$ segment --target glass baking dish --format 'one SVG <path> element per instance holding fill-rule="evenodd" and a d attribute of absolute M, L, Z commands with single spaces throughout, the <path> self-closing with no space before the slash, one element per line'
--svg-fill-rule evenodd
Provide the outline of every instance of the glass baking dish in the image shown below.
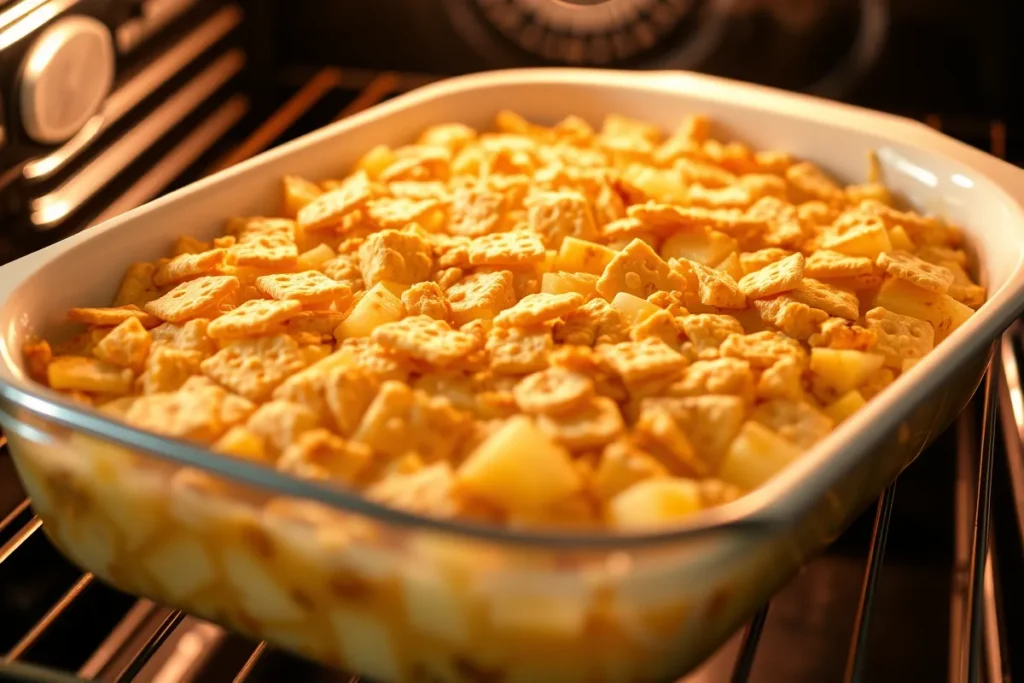
<path fill-rule="evenodd" d="M 658 681 L 675 679 L 699 663 L 813 554 L 828 544 L 961 410 L 983 377 L 992 342 L 1024 308 L 1024 213 L 1014 197 L 1024 191 L 1024 172 L 912 122 L 847 106 L 697 75 L 530 68 L 466 76 L 429 86 L 325 128 L 0 269 L 0 417 L 16 467 L 48 535 L 77 564 L 121 589 L 166 603 L 325 663 L 383 681 Z M 722 133 L 761 147 L 785 149 L 850 182 L 863 176 L 868 151 L 876 150 L 886 184 L 914 205 L 962 224 L 991 297 L 968 322 L 811 451 L 759 489 L 728 505 L 701 512 L 676 528 L 638 535 L 528 533 L 429 519 L 379 506 L 349 492 L 127 427 L 29 382 L 19 352 L 28 335 L 57 333 L 68 307 L 108 303 L 128 262 L 161 255 L 179 234 L 208 239 L 228 216 L 271 212 L 282 175 L 328 178 L 376 143 L 402 144 L 428 125 L 454 120 L 484 128 L 501 108 L 512 108 L 532 120 L 550 123 L 571 113 L 595 122 L 610 111 L 656 122 L 669 130 L 687 113 L 704 112 L 723 127 Z"/>

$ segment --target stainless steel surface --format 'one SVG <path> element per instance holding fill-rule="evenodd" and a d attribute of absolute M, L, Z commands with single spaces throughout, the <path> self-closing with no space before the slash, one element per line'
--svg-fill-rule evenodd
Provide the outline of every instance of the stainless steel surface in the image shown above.
<path fill-rule="evenodd" d="M 982 677 L 982 660 L 987 654 L 984 648 L 985 614 L 984 608 L 985 582 L 990 549 L 991 519 L 991 504 L 993 477 L 996 424 L 997 418 L 1000 357 L 996 354 L 984 382 L 983 397 L 983 420 L 980 428 L 981 448 L 977 478 L 974 524 L 968 580 L 971 588 L 968 592 L 965 637 L 960 661 L 961 681 L 976 683 Z"/>
<path fill-rule="evenodd" d="M 98 110 L 112 85 L 115 71 L 115 58 L 110 33 L 99 20 L 85 16 L 68 16 L 58 20 L 44 30 L 32 44 L 20 72 L 19 104 L 22 124 L 29 136 L 37 142 L 51 144 L 63 142 L 80 130 Z"/>
<path fill-rule="evenodd" d="M 0 12 L 0 31 L 12 25 L 17 21 L 23 18 L 39 7 L 46 4 L 48 0 L 21 0 L 20 2 L 16 2 L 6 9 Z"/>
<path fill-rule="evenodd" d="M 27 162 L 22 171 L 23 177 L 29 181 L 43 180 L 52 176 L 66 166 L 104 132 L 123 118 L 135 107 L 181 70 L 238 26 L 242 19 L 242 11 L 236 6 L 228 6 L 216 13 L 193 30 L 187 33 L 170 48 L 136 74 L 107 97 L 100 111 L 85 124 L 78 133 L 59 148 L 42 157 Z"/>
<path fill-rule="evenodd" d="M 38 198 L 33 202 L 31 220 L 38 229 L 52 229 L 123 170 L 126 165 L 165 134 L 185 116 L 194 110 L 240 71 L 245 63 L 244 53 L 235 50 L 225 54 L 167 100 L 88 164 L 83 167 L 51 193 Z"/>
<path fill-rule="evenodd" d="M 994 573 L 992 552 L 990 547 L 986 557 L 984 572 L 983 610 L 984 626 L 983 632 L 984 645 L 985 669 L 988 673 L 987 679 L 989 683 L 1009 682 L 1004 676 L 1005 672 L 1002 640 L 1003 628 L 1000 617 L 1001 606 L 997 594 L 997 588 Z"/>
<path fill-rule="evenodd" d="M 521 64 L 503 53 L 508 46 L 495 41 L 492 30 L 498 31 L 514 48 L 540 59 L 567 64 L 607 65 L 635 58 L 661 45 L 662 53 L 649 65 L 657 68 L 702 69 L 705 60 L 720 44 L 727 22 L 727 10 L 739 2 L 735 0 L 714 0 L 710 2 L 698 2 L 694 0 L 606 0 L 569 2 L 560 0 L 445 0 L 444 6 L 458 32 L 479 54 L 487 55 L 494 66 Z M 680 25 L 690 20 L 698 21 L 699 29 L 678 34 Z"/>
<path fill-rule="evenodd" d="M 868 650 L 866 646 L 870 631 L 870 619 L 873 613 L 873 607 L 879 579 L 883 564 L 895 497 L 896 487 L 895 483 L 887 487 L 878 502 L 873 533 L 873 541 L 868 553 L 866 571 L 854 623 L 854 629 L 844 675 L 844 683 L 856 683 L 865 680 L 867 663 L 866 654 Z"/>
<path fill-rule="evenodd" d="M 1021 374 L 1024 370 L 1024 365 L 1014 341 L 1024 338 L 1024 322 L 1018 321 L 1011 329 L 1011 334 L 1004 335 L 1000 345 L 1000 353 L 1004 371 L 1004 380 L 1006 384 L 1006 392 L 1002 406 L 1003 427 L 1008 451 L 1008 467 L 1015 505 L 1017 527 L 1024 532 L 1024 382 Z"/>
<path fill-rule="evenodd" d="M 204 151 L 210 147 L 229 130 L 245 115 L 249 108 L 248 100 L 243 95 L 237 95 L 222 105 L 193 130 L 155 165 L 130 186 L 119 198 L 108 206 L 91 224 L 97 224 L 138 206 L 156 197 Z"/>
<path fill-rule="evenodd" d="M 58 17 L 79 3 L 80 0 L 51 0 L 47 2 L 31 3 L 31 10 L 17 15 L 9 25 L 0 32 L 0 51 L 5 50 L 19 41 L 29 36 L 52 20 Z"/>
<path fill-rule="evenodd" d="M 198 0 L 144 0 L 141 4 L 141 16 L 129 20 L 118 27 L 115 33 L 118 51 L 122 53 L 131 52 L 151 36 L 193 6 L 197 5 Z"/>

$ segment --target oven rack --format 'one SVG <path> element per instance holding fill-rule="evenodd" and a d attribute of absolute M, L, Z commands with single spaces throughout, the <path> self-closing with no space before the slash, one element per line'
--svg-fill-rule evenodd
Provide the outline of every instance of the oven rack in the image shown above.
<path fill-rule="evenodd" d="M 67 587 L 33 623 L 22 625 L 15 643 L 0 660 L 0 682 L 40 683 L 158 681 L 200 681 L 196 673 L 214 665 L 236 683 L 253 683 L 261 667 L 280 665 L 281 654 L 264 643 L 254 643 L 171 609 L 118 593 L 68 565 L 48 543 L 28 500 L 0 500 L 0 536 L 0 582 L 18 573 L 8 568 L 42 559 L 62 563 Z M 1001 339 L 979 394 L 956 422 L 957 524 L 948 667 L 950 683 L 1010 682 L 1013 637 L 1005 614 L 1012 601 L 1000 598 L 1013 582 L 999 582 L 1003 557 L 1019 569 L 1024 558 L 1024 392 L 1019 372 L 1024 361 L 1021 322 Z M 248 92 L 236 93 L 147 169 L 117 188 L 118 195 L 87 226 L 137 206 L 173 188 L 250 157 L 292 137 L 434 80 L 434 76 L 327 67 L 280 72 L 275 77 L 291 93 L 272 111 L 247 128 L 243 119 L 253 109 Z M 842 683 L 867 682 L 872 618 L 879 606 L 878 587 L 883 571 L 894 501 L 900 484 L 896 481 L 878 499 Z M 758 653 L 771 602 L 712 659 L 717 680 L 742 683 L 759 680 Z M 1004 123 L 922 116 L 917 117 L 1004 158 L 1016 156 Z M 63 658 L 78 665 L 37 664 L 36 652 L 61 642 L 64 622 L 72 612 L 98 613 L 93 642 L 75 644 Z M 355 683 L 359 678 L 325 672 L 293 658 L 285 658 L 289 675 L 299 678 L 297 671 L 309 672 L 309 680 Z M 1009 502 L 993 515 L 993 481 L 1010 483 Z M 1011 529 L 1012 547 L 996 549 L 991 541 L 993 523 Z M 14 476 L 4 440 L 0 435 L 0 479 Z M 692 675 L 692 682 L 711 680 L 704 667 Z M 117 601 L 114 619 L 103 610 Z"/>

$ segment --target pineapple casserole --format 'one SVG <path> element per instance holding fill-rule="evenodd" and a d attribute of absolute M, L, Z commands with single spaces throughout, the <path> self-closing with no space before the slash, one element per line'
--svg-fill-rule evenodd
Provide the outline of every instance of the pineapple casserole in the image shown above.
<path fill-rule="evenodd" d="M 285 177 L 278 215 L 228 218 L 222 235 L 208 242 L 181 236 L 164 259 L 131 264 L 110 308 L 72 308 L 67 317 L 85 329 L 60 344 L 34 339 L 23 348 L 27 369 L 38 380 L 127 424 L 306 477 L 357 489 L 375 501 L 421 514 L 514 527 L 640 530 L 663 526 L 756 488 L 815 444 L 933 349 L 985 301 L 985 290 L 971 279 L 960 230 L 942 220 L 900 208 L 875 171 L 865 184 L 843 186 L 823 169 L 781 151 L 756 151 L 738 142 L 717 140 L 706 117 L 691 115 L 670 135 L 645 122 L 609 114 L 598 129 L 573 115 L 548 128 L 501 111 L 492 133 L 453 123 L 429 127 L 413 145 L 374 147 L 338 179 Z"/>

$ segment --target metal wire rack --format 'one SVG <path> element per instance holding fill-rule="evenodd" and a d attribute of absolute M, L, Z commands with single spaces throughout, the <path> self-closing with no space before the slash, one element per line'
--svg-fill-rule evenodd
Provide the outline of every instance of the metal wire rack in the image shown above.
<path fill-rule="evenodd" d="M 225 680 L 225 675 L 236 683 L 281 678 L 263 675 L 267 667 L 281 666 L 280 653 L 263 643 L 253 643 L 177 611 L 119 593 L 69 565 L 47 541 L 28 500 L 19 499 L 18 487 L 0 488 L 0 532 L 0 585 L 17 585 L 24 594 L 39 598 L 34 574 L 58 574 L 62 587 L 42 613 L 23 623 L 0 618 L 0 643 L 10 642 L 0 662 L 0 680 L 37 683 Z M 1010 682 L 1005 614 L 992 542 L 994 473 L 998 467 L 1012 487 L 1010 512 L 1018 537 L 1024 526 L 1024 398 L 1019 371 L 1020 331 L 1014 328 L 1000 341 L 981 391 L 956 424 L 956 537 L 952 587 L 948 670 L 950 683 Z M 425 76 L 329 68 L 280 74 L 291 94 L 247 128 L 232 109 L 233 126 L 201 125 L 166 151 L 145 172 L 122 183 L 103 209 L 84 224 L 98 221 L 136 206 L 171 188 L 247 158 L 300 133 L 351 114 L 433 79 Z M 879 594 L 898 483 L 893 483 L 878 500 L 842 678 L 843 683 L 871 681 L 868 664 Z M 758 658 L 771 607 L 769 602 L 717 656 L 713 676 L 705 668 L 693 674 L 692 682 L 723 681 L 734 683 L 763 680 Z M 1003 157 L 1008 153 L 1005 124 L 971 122 L 968 126 L 954 125 L 954 134 Z M 284 660 L 289 679 L 354 682 L 360 679 L 317 669 L 292 657 Z M 67 623 L 85 614 L 91 624 L 87 637 L 68 641 Z M 4 439 L 0 435 L 0 484 L 14 478 Z M 251 104 L 244 93 L 229 100 L 237 110 L 249 110 Z M 942 118 L 924 117 L 929 124 L 943 129 Z M 224 114 L 221 107 L 207 117 L 214 123 Z M 222 673 L 214 679 L 202 674 L 213 669 Z M 1000 420 L 1003 439 L 996 437 Z"/>

